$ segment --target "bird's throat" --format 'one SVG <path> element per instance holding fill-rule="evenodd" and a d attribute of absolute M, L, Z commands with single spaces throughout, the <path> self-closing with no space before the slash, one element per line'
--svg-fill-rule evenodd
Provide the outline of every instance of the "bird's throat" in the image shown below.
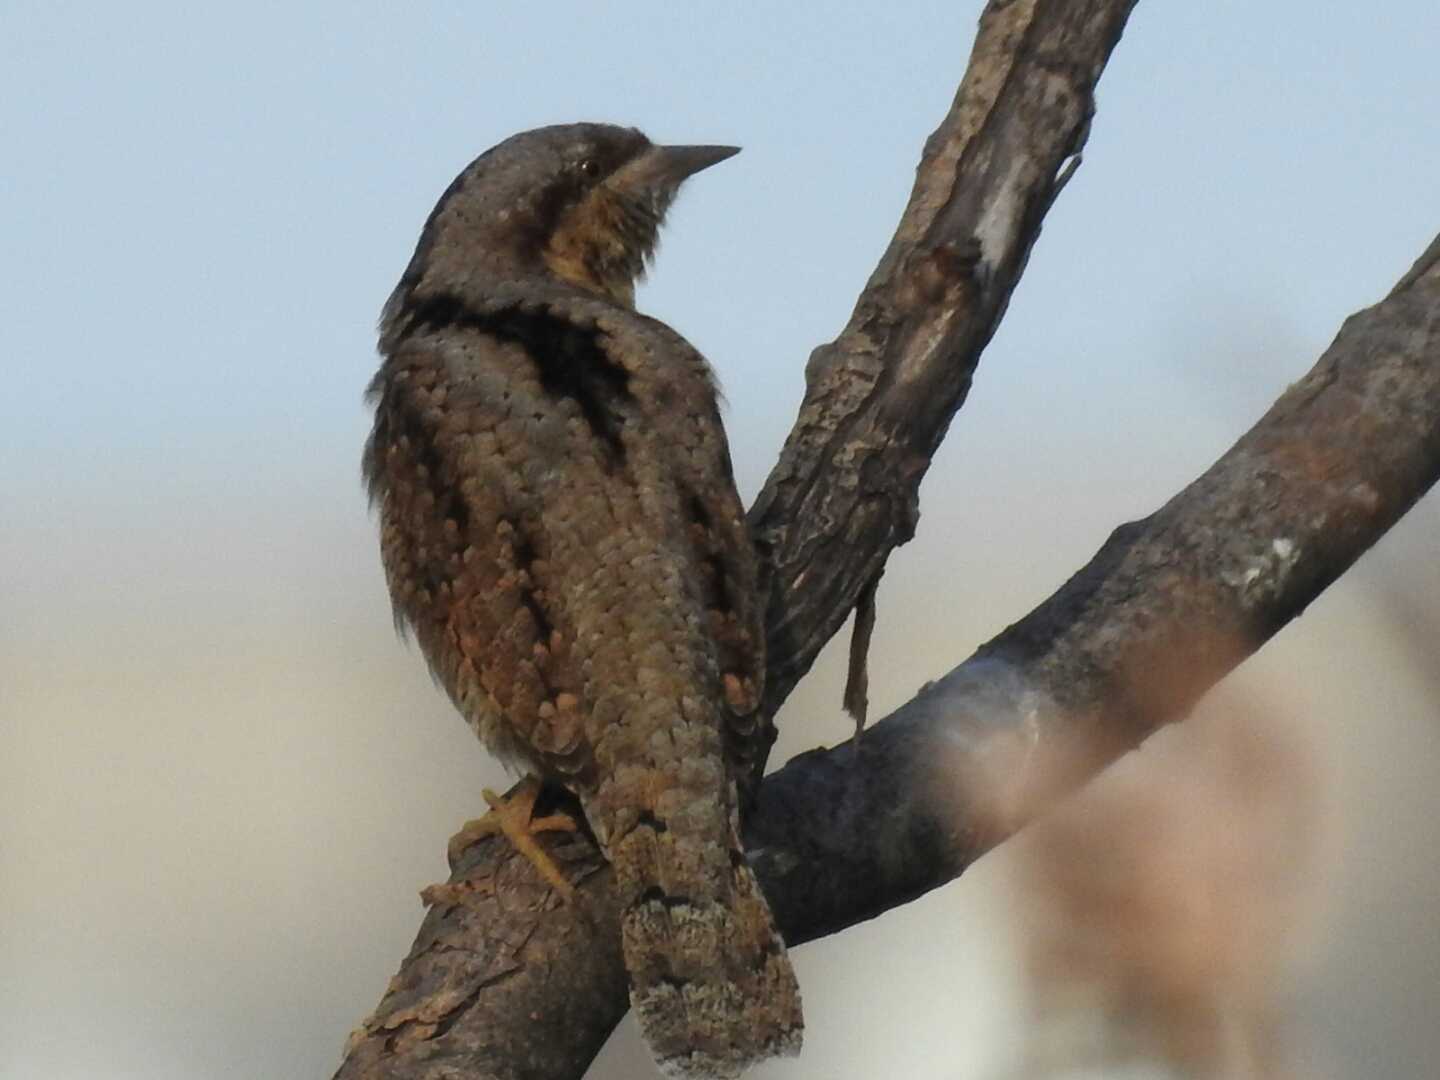
<path fill-rule="evenodd" d="M 644 275 L 646 262 L 653 251 L 658 238 L 659 218 L 640 202 L 602 186 L 594 190 L 562 216 L 545 247 L 544 260 L 548 269 L 558 277 L 587 290 L 600 293 L 625 306 L 633 308 L 635 282 Z"/>

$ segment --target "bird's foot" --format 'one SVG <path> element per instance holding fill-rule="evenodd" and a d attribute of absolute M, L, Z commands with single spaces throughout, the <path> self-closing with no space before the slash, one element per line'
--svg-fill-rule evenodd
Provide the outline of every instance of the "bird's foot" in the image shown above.
<path fill-rule="evenodd" d="M 481 818 L 468 821 L 449 841 L 448 856 L 451 867 L 455 867 L 466 850 L 473 844 L 488 836 L 505 835 L 518 852 L 525 856 L 548 883 L 568 902 L 575 900 L 575 890 L 556 862 L 535 840 L 535 834 L 543 832 L 578 832 L 579 826 L 571 816 L 560 811 L 538 818 L 534 817 L 534 808 L 542 790 L 542 782 L 532 776 L 523 781 L 508 796 L 502 797 L 487 788 L 481 794 L 492 809 Z"/>

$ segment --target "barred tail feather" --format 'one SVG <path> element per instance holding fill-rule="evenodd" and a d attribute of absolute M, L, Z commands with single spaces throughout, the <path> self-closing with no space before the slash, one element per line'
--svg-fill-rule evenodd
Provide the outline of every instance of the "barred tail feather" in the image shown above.
<path fill-rule="evenodd" d="M 663 1073 L 688 1079 L 731 1078 L 762 1059 L 799 1053 L 803 1029 L 799 990 L 783 944 L 754 875 L 746 863 L 732 821 L 725 850 L 714 844 L 692 846 L 675 830 L 643 824 L 631 830 L 610 854 L 620 880 L 633 883 L 632 900 L 622 918 L 622 947 L 631 982 L 631 1001 L 643 1034 Z"/>

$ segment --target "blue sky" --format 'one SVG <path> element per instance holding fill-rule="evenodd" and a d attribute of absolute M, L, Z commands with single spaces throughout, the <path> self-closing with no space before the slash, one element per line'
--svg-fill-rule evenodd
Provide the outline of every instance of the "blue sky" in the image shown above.
<path fill-rule="evenodd" d="M 904 202 L 921 143 L 948 106 L 971 44 L 979 3 L 805 4 L 696 9 L 674 5 L 87 5 L 9 2 L 0 10 L 0 218 L 6 343 L 0 411 L 0 925 L 0 966 L 17 975 L 0 994 L 0 1078 L 328 1076 L 348 1028 L 373 1005 L 418 923 L 417 888 L 443 873 L 444 840 L 500 775 L 432 687 L 418 658 L 394 639 L 357 467 L 377 315 L 434 200 L 465 162 L 509 133 L 544 123 L 593 118 L 639 125 L 658 140 L 739 143 L 745 152 L 688 185 L 638 303 L 691 338 L 721 373 L 741 487 L 753 496 L 795 415 L 808 350 L 838 333 Z M 1440 7 L 1226 2 L 1140 5 L 1106 75 L 1085 162 L 1052 211 L 1019 290 L 924 490 L 920 536 L 894 558 L 882 592 L 872 702 L 880 715 L 1048 594 L 1119 522 L 1150 511 L 1212 461 L 1325 346 L 1347 314 L 1380 298 L 1438 230 Z M 1403 1075 L 1404 1054 L 1437 1055 L 1433 972 L 1396 932 L 1393 986 L 1335 990 L 1375 925 L 1423 927 L 1433 880 L 1415 869 L 1440 750 L 1372 624 L 1366 573 L 1440 585 L 1413 520 L 1246 671 L 1328 735 L 1348 867 L 1311 1012 L 1332 1026 L 1330 1055 Z M 812 1038 L 802 1065 L 776 1064 L 764 1076 L 956 1075 L 993 1062 L 1008 978 L 985 867 L 919 906 L 805 951 Z M 844 738 L 837 663 L 828 655 L 790 708 L 781 754 Z M 954 994 L 905 996 L 927 964 Z M 1359 717 L 1383 729 L 1392 757 L 1354 739 Z M 607 1058 L 615 1069 L 641 1058 L 625 1031 Z M 897 1003 L 895 1023 L 873 1021 L 880 997 Z"/>

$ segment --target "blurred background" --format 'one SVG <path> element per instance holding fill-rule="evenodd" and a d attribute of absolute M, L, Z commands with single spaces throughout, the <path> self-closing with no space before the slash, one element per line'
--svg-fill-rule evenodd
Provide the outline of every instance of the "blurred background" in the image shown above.
<path fill-rule="evenodd" d="M 637 124 L 658 140 L 740 143 L 746 151 L 688 186 L 638 304 L 686 334 L 719 368 L 742 493 L 757 492 L 794 416 L 809 348 L 836 335 L 903 207 L 921 144 L 949 105 L 972 43 L 979 2 L 684 9 L 674 4 L 92 5 L 11 1 L 0 6 L 0 280 L 6 341 L 0 397 L 0 1078 L 328 1078 L 347 1033 L 376 1003 L 420 924 L 419 888 L 445 876 L 445 840 L 503 777 L 394 632 L 358 471 L 377 316 L 435 199 L 465 162 L 514 130 L 581 118 Z M 1148 513 L 1207 466 L 1318 356 L 1348 314 L 1381 298 L 1437 232 L 1440 7 L 1418 0 L 1369 5 L 1141 3 L 1105 75 L 1084 166 L 1056 204 L 970 397 L 925 483 L 919 536 L 893 558 L 881 591 L 871 675 L 872 716 L 882 716 L 1050 593 L 1123 521 Z M 1087 795 L 1093 827 L 1029 834 L 921 901 L 796 953 L 809 1022 L 804 1058 L 756 1070 L 757 1079 L 1021 1076 L 1132 990 L 1155 958 L 1059 954 L 1091 911 L 1139 905 L 1096 940 L 1202 905 L 1173 964 L 1229 950 L 1177 993 L 1260 995 L 1265 1035 L 1299 1076 L 1389 1078 L 1430 1076 L 1440 1055 L 1440 866 L 1432 826 L 1440 807 L 1437 510 L 1433 495 L 1181 727 L 1157 737 Z M 776 759 L 845 738 L 842 649 L 829 651 L 786 708 Z M 1046 850 L 1140 817 L 1157 823 L 1108 874 L 1068 877 Z M 627 1021 L 593 1075 L 649 1076 L 648 1058 Z"/>

